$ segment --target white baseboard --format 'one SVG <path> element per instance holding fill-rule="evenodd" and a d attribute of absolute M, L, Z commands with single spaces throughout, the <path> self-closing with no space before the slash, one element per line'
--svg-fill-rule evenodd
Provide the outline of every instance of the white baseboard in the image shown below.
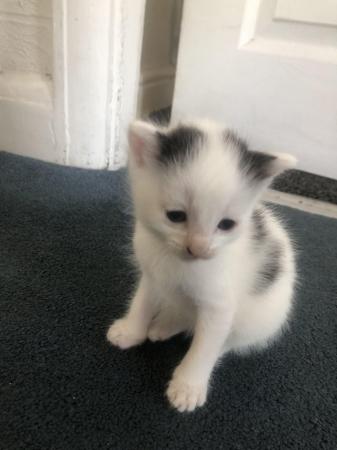
<path fill-rule="evenodd" d="M 47 77 L 36 73 L 32 73 L 15 71 L 0 73 L 0 150 L 4 150 L 10 152 L 39 159 L 60 163 L 64 163 L 64 161 L 57 152 L 55 142 L 55 135 L 53 127 L 52 104 L 52 81 Z"/>
<path fill-rule="evenodd" d="M 315 214 L 319 214 L 328 217 L 337 218 L 337 206 L 333 204 L 326 202 L 297 195 L 268 189 L 264 195 L 263 200 L 274 203 L 298 209 L 307 212 Z"/>

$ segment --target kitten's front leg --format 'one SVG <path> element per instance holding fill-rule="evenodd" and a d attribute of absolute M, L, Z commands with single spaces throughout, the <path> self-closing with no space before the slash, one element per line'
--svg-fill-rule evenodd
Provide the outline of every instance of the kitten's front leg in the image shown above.
<path fill-rule="evenodd" d="M 197 406 L 202 406 L 206 401 L 209 379 L 216 362 L 223 353 L 224 345 L 226 339 L 229 333 L 232 321 L 233 313 L 232 308 L 220 305 L 218 306 L 202 307 L 198 312 L 197 320 L 191 347 L 179 365 L 175 370 L 167 390 L 167 395 L 171 404 L 181 412 L 194 410 Z"/>
<path fill-rule="evenodd" d="M 143 275 L 141 279 L 135 295 L 132 300 L 127 314 L 122 318 L 115 321 L 110 327 L 107 333 L 107 339 L 114 345 L 124 349 L 140 344 L 146 339 L 149 324 L 154 314 L 154 303 L 149 291 L 149 283 L 146 277 Z"/>

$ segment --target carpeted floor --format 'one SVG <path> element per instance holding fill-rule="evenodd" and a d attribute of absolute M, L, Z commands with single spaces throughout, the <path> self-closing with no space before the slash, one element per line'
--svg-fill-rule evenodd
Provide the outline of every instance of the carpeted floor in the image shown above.
<path fill-rule="evenodd" d="M 163 394 L 171 372 L 186 350 L 188 342 L 180 337 L 161 344 L 147 344 L 125 353 L 109 346 L 104 337 L 109 323 L 121 314 L 136 278 L 126 258 L 132 223 L 126 204 L 125 174 L 63 168 L 0 152 L 0 450 L 66 450 L 103 449 L 158 450 L 169 449 L 312 450 L 337 448 L 337 297 L 337 221 L 280 207 L 298 243 L 300 280 L 291 328 L 276 344 L 265 352 L 244 357 L 231 356 L 225 359 L 215 373 L 207 406 L 195 413 L 182 415 L 169 408 Z"/>
<path fill-rule="evenodd" d="M 311 198 L 322 201 L 337 204 L 337 180 L 298 170 L 289 170 L 280 176 L 273 184 L 273 189 L 283 192 L 289 193 Z"/>

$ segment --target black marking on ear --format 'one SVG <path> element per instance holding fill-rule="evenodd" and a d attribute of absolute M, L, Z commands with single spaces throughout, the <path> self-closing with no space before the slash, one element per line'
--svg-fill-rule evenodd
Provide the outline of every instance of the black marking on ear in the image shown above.
<path fill-rule="evenodd" d="M 267 232 L 265 216 L 264 211 L 262 208 L 261 208 L 254 210 L 254 211 L 252 215 L 253 233 L 253 239 L 258 243 L 264 241 L 267 236 Z"/>
<path fill-rule="evenodd" d="M 157 135 L 159 140 L 159 153 L 158 158 L 159 162 L 166 166 L 174 164 L 183 164 L 192 157 L 194 153 L 199 151 L 200 145 L 205 138 L 205 135 L 199 130 L 193 127 L 187 126 L 179 126 L 165 134 L 157 131 Z"/>
<path fill-rule="evenodd" d="M 238 137 L 236 133 L 231 130 L 226 130 L 224 133 L 224 139 L 225 143 L 229 144 L 237 148 L 237 150 L 239 153 L 239 159 L 240 169 L 252 179 L 252 181 L 261 181 L 273 175 L 270 171 L 270 163 L 277 157 L 260 152 L 253 151 L 249 150 L 246 141 Z"/>
<path fill-rule="evenodd" d="M 249 153 L 241 155 L 241 162 L 240 164 L 244 171 L 255 181 L 259 181 L 267 178 L 272 176 L 270 169 L 270 163 L 277 158 L 274 156 L 254 151 L 247 151 Z"/>
<path fill-rule="evenodd" d="M 257 274 L 257 279 L 253 291 L 254 294 L 261 294 L 265 292 L 276 281 L 280 274 L 282 270 L 281 258 L 283 253 L 283 249 L 280 242 L 275 240 L 269 244 L 264 257 L 260 268 Z"/>

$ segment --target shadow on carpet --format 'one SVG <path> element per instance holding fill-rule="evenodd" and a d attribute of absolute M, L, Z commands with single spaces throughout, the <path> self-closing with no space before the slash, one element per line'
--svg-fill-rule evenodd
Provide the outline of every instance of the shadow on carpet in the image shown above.
<path fill-rule="evenodd" d="M 207 405 L 193 414 L 180 414 L 170 408 L 163 394 L 173 369 L 187 349 L 188 342 L 179 336 L 165 343 L 147 344 L 126 352 L 110 347 L 105 339 L 105 333 L 112 320 L 121 315 L 135 280 L 135 275 L 127 259 L 132 223 L 126 200 L 125 172 L 90 171 L 56 166 L 0 152 L 0 379 L 1 397 L 0 420 L 0 448 L 6 450 L 128 449 L 132 450 L 193 449 L 259 450 L 296 449 L 337 449 L 337 358 L 336 354 L 337 342 L 337 259 L 336 255 L 337 221 L 287 208 L 279 208 L 296 239 L 299 251 L 300 282 L 290 330 L 275 344 L 265 352 L 244 357 L 228 356 L 215 372 Z"/>

